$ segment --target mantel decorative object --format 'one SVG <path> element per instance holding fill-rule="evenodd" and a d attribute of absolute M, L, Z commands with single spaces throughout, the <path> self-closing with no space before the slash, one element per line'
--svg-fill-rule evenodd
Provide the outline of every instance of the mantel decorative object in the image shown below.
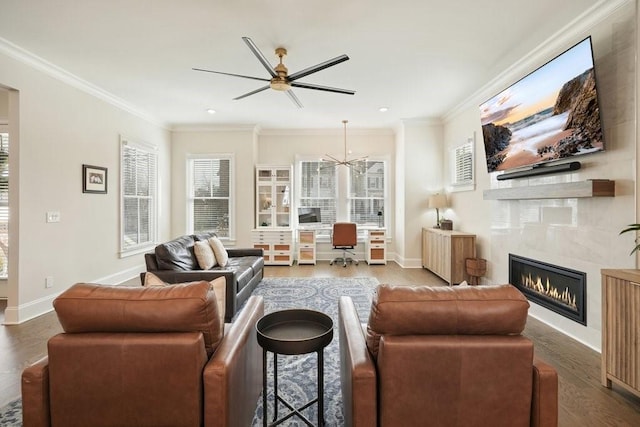
<path fill-rule="evenodd" d="M 107 168 L 103 167 L 88 165 L 82 165 L 83 177 L 83 193 L 107 194 Z"/>

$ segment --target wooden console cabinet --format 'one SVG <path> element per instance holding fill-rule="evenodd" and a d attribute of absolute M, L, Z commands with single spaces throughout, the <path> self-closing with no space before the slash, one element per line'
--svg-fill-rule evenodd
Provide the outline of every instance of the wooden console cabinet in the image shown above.
<path fill-rule="evenodd" d="M 473 234 L 457 231 L 436 229 L 432 228 L 423 228 L 422 265 L 446 281 L 451 285 L 461 283 L 462 281 L 469 280 L 465 266 L 465 258 L 476 258 L 476 246 L 475 244 L 476 236 Z"/>
<path fill-rule="evenodd" d="M 640 376 L 639 372 L 640 354 L 640 324 L 639 320 L 640 306 L 640 270 L 601 270 L 602 280 L 602 359 L 601 376 L 602 384 L 609 389 L 614 383 L 620 386 L 640 397 Z"/>

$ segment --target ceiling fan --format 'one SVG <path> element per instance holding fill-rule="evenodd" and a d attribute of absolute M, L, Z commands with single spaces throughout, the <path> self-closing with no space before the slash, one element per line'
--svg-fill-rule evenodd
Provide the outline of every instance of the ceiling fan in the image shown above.
<path fill-rule="evenodd" d="M 235 98 L 233 100 L 239 100 L 263 91 L 270 88 L 279 91 L 284 91 L 295 104 L 300 108 L 304 107 L 291 89 L 293 87 L 318 90 L 351 95 L 355 94 L 356 91 L 312 84 L 299 82 L 297 80 L 350 59 L 344 54 L 337 57 L 307 68 L 292 74 L 288 76 L 288 70 L 281 60 L 288 53 L 285 48 L 280 47 L 275 50 L 275 54 L 279 57 L 279 64 L 273 67 L 271 65 L 252 40 L 248 37 L 241 37 L 271 76 L 270 79 L 196 68 L 192 70 L 212 73 L 232 76 L 261 81 L 269 82 L 269 84 Z"/>

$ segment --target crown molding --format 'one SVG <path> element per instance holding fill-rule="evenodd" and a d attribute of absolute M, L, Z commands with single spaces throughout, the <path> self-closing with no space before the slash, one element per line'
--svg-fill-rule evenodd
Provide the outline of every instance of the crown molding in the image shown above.
<path fill-rule="evenodd" d="M 442 119 L 445 124 L 469 108 L 476 107 L 498 91 L 506 87 L 517 79 L 527 74 L 576 42 L 576 37 L 587 32 L 595 26 L 609 17 L 622 7 L 636 0 L 601 0 L 545 40 L 536 48 L 507 68 L 466 99 L 443 115 Z"/>
<path fill-rule="evenodd" d="M 270 128 L 268 129 L 261 129 L 259 133 L 260 136 L 311 136 L 342 135 L 345 129 L 341 128 L 329 128 L 307 129 L 282 129 Z M 347 135 L 395 135 L 395 129 L 389 128 L 352 128 L 347 125 Z"/>
<path fill-rule="evenodd" d="M 171 132 L 190 132 L 194 133 L 201 132 L 250 132 L 257 133 L 260 126 L 253 124 L 222 124 L 218 125 L 206 124 L 179 124 L 171 126 Z"/>
<path fill-rule="evenodd" d="M 118 108 L 164 129 L 169 129 L 169 125 L 147 112 L 135 106 L 99 87 L 40 57 L 1 37 L 0 38 L 0 53 L 12 58 L 17 61 L 32 68 L 40 71 L 64 83 L 110 104 Z"/>

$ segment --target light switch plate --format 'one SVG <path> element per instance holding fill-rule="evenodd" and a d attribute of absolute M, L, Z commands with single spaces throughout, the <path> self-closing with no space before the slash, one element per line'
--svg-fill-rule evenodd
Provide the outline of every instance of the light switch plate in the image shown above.
<path fill-rule="evenodd" d="M 46 222 L 49 223 L 60 222 L 61 218 L 60 212 L 58 211 L 48 211 L 46 214 Z"/>

